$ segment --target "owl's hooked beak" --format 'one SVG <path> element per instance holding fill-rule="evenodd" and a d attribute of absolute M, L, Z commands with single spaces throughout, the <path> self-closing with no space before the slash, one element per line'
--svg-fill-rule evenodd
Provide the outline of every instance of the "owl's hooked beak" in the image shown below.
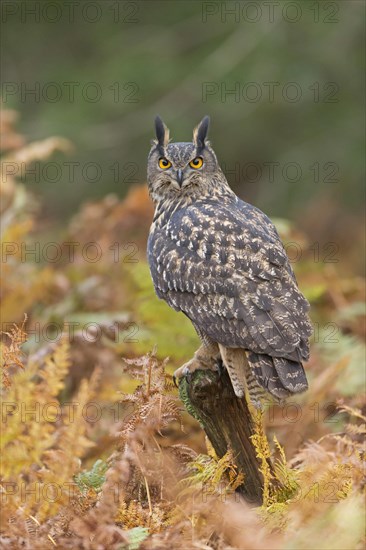
<path fill-rule="evenodd" d="M 182 187 L 183 179 L 183 171 L 180 169 L 178 169 L 176 175 L 176 180 L 178 183 L 180 187 Z"/>

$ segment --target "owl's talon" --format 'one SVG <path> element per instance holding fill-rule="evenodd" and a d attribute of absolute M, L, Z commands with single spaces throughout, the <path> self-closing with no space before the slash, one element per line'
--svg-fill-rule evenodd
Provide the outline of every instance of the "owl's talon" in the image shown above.
<path fill-rule="evenodd" d="M 183 371 L 183 375 L 186 379 L 187 383 L 190 384 L 192 379 L 192 371 L 188 368 L 190 367 L 185 367 Z"/>
<path fill-rule="evenodd" d="M 179 383 L 182 378 L 186 378 L 187 382 L 190 383 L 192 375 L 192 372 L 188 366 L 183 365 L 183 366 L 176 370 L 173 375 L 173 381 L 176 387 L 179 388 Z"/>
<path fill-rule="evenodd" d="M 174 377 L 179 380 L 180 378 L 184 377 L 190 382 L 191 378 L 193 374 L 196 370 L 207 370 L 205 369 L 213 370 L 217 370 L 217 367 L 214 361 L 207 361 L 202 358 L 198 357 L 194 357 L 189 361 L 179 368 L 174 372 Z"/>

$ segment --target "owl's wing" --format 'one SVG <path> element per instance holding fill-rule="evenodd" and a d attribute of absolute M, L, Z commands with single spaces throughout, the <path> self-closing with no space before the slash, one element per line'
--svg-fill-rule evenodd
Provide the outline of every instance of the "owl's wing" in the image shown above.
<path fill-rule="evenodd" d="M 149 238 L 148 253 L 151 272 L 157 294 L 176 310 L 184 312 L 195 325 L 215 341 L 227 347 L 238 347 L 258 353 L 300 361 L 309 358 L 308 338 L 311 333 L 311 327 L 307 314 L 309 304 L 299 290 L 285 251 L 275 228 L 270 220 L 258 209 L 238 199 L 229 204 L 220 204 L 207 201 L 191 205 L 174 214 L 166 226 L 153 230 Z"/>

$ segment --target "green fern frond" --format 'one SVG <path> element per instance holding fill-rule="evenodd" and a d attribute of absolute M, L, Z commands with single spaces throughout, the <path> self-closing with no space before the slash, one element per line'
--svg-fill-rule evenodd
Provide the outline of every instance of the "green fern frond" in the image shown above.
<path fill-rule="evenodd" d="M 101 490 L 102 486 L 106 479 L 105 474 L 108 468 L 108 464 L 102 460 L 98 459 L 89 471 L 85 470 L 82 472 L 74 476 L 74 479 L 80 490 L 83 492 L 91 488 L 98 492 Z"/>

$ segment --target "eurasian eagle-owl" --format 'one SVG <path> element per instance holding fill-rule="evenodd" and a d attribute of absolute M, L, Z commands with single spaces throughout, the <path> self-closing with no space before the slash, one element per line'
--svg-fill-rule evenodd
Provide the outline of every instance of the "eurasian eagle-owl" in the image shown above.
<path fill-rule="evenodd" d="M 184 313 L 192 322 L 202 342 L 192 359 L 174 373 L 178 378 L 196 369 L 208 368 L 215 369 L 221 360 L 229 374 L 236 396 L 243 397 L 246 386 L 253 402 L 258 406 L 264 390 L 279 400 L 307 389 L 307 380 L 302 364 L 309 356 L 308 338 L 312 331 L 308 316 L 309 304 L 299 290 L 290 263 L 275 227 L 268 217 L 257 208 L 239 199 L 230 188 L 207 138 L 209 118 L 205 117 L 195 129 L 192 143 L 169 143 L 169 131 L 158 116 L 155 121 L 156 136 L 148 157 L 148 188 L 156 208 L 148 240 L 148 259 L 156 294 L 173 308 Z"/>

